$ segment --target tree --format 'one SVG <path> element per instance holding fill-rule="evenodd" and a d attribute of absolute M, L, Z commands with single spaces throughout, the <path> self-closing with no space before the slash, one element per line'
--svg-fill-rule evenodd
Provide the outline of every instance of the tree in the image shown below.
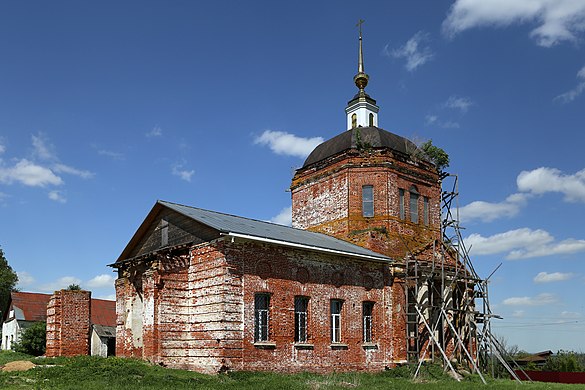
<path fill-rule="evenodd" d="M 544 372 L 545 371 L 572 372 L 580 372 L 585 371 L 585 367 L 582 363 L 581 356 L 573 351 L 566 351 L 560 350 L 555 356 L 551 356 L 547 361 L 543 367 Z"/>
<path fill-rule="evenodd" d="M 7 309 L 10 298 L 10 294 L 14 289 L 18 281 L 18 277 L 5 258 L 3 250 L 0 247 L 0 314 L 1 312 L 0 319 Z"/>
<path fill-rule="evenodd" d="M 46 323 L 42 322 L 36 322 L 24 330 L 22 334 L 19 342 L 14 345 L 14 351 L 36 356 L 40 356 L 45 353 L 46 343 Z"/>
<path fill-rule="evenodd" d="M 432 140 L 428 140 L 420 145 L 420 148 L 426 155 L 435 165 L 439 172 L 443 172 L 445 168 L 449 167 L 449 156 L 443 149 L 432 144 Z"/>
<path fill-rule="evenodd" d="M 76 284 L 70 284 L 67 288 L 66 290 L 71 291 L 76 291 L 81 290 L 81 289 L 80 285 Z"/>

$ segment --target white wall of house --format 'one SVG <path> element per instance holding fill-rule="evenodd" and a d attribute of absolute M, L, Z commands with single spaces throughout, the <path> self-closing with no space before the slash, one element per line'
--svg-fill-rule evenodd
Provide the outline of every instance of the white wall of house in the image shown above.
<path fill-rule="evenodd" d="M 1 350 L 9 350 L 12 348 L 13 344 L 19 341 L 20 335 L 21 330 L 17 320 L 14 318 L 11 319 L 2 324 L 2 339 Z"/>
<path fill-rule="evenodd" d="M 101 338 L 94 329 L 92 329 L 90 342 L 91 344 L 91 355 L 96 356 L 107 357 L 107 351 L 108 353 L 107 344 L 107 338 Z"/>

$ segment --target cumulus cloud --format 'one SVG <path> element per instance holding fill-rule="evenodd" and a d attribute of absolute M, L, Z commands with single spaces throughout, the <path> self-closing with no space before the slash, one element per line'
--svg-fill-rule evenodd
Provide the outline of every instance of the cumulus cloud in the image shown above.
<path fill-rule="evenodd" d="M 162 129 L 158 126 L 154 126 L 150 131 L 146 133 L 146 136 L 147 138 L 158 137 L 162 136 Z"/>
<path fill-rule="evenodd" d="M 276 154 L 305 158 L 314 150 L 317 145 L 321 144 L 325 140 L 321 137 L 303 138 L 286 132 L 278 131 L 266 130 L 259 136 L 255 138 L 254 143 L 267 146 Z"/>
<path fill-rule="evenodd" d="M 196 171 L 192 170 L 184 169 L 182 165 L 179 164 L 172 167 L 172 174 L 187 182 L 191 182 L 192 177 Z"/>
<path fill-rule="evenodd" d="M 456 109 L 462 112 L 462 113 L 466 113 L 470 107 L 475 104 L 470 99 L 466 97 L 450 96 L 447 101 L 443 104 L 443 107 L 452 109 Z"/>
<path fill-rule="evenodd" d="M 562 103 L 567 103 L 571 102 L 581 95 L 585 90 L 585 65 L 577 74 L 577 78 L 579 82 L 574 88 L 560 95 L 556 96 L 553 100 L 558 101 Z"/>
<path fill-rule="evenodd" d="M 472 234 L 465 239 L 466 246 L 470 248 L 470 252 L 474 255 L 487 255 L 503 253 L 508 253 L 504 256 L 509 260 L 524 259 L 556 255 L 563 255 L 576 253 L 585 251 L 585 240 L 568 239 L 556 242 L 553 236 L 546 231 L 540 229 L 534 230 L 527 228 L 518 229 L 485 237 L 479 234 Z"/>
<path fill-rule="evenodd" d="M 107 274 L 103 274 L 96 276 L 90 280 L 85 283 L 86 287 L 94 289 L 95 288 L 102 288 L 113 287 L 116 278 L 114 276 Z"/>
<path fill-rule="evenodd" d="M 53 190 L 55 191 L 50 191 L 48 194 L 49 199 L 61 203 L 65 203 L 68 201 L 67 200 L 61 191 Z"/>
<path fill-rule="evenodd" d="M 533 297 L 524 296 L 522 297 L 511 297 L 506 299 L 502 302 L 504 305 L 515 306 L 540 306 L 549 305 L 553 304 L 558 303 L 558 299 L 555 295 L 548 293 L 543 293 Z"/>
<path fill-rule="evenodd" d="M 9 167 L 0 166 L 0 182 L 8 184 L 12 184 L 14 182 L 19 182 L 27 186 L 36 187 L 44 187 L 50 185 L 58 186 L 64 183 L 60 176 L 55 175 L 51 169 L 37 164 L 26 159 L 22 159 L 13 166 Z"/>
<path fill-rule="evenodd" d="M 475 201 L 460 208 L 460 220 L 463 222 L 467 222 L 475 220 L 479 220 L 483 222 L 489 222 L 504 217 L 514 217 L 526 203 L 528 196 L 527 194 L 516 193 L 509 196 L 503 202 L 495 203 L 483 201 Z"/>
<path fill-rule="evenodd" d="M 54 171 L 58 173 L 63 173 L 72 175 L 80 177 L 84 179 L 88 179 L 93 177 L 94 173 L 91 172 L 86 170 L 80 170 L 76 168 L 64 164 L 58 163 L 53 166 Z"/>
<path fill-rule="evenodd" d="M 443 32 L 448 36 L 452 37 L 468 29 L 487 26 L 504 27 L 517 23 L 528 23 L 538 25 L 530 33 L 531 37 L 535 38 L 538 45 L 545 47 L 551 47 L 563 41 L 576 41 L 579 34 L 585 30 L 585 2 L 572 0 L 457 0 L 452 6 L 443 24 Z"/>
<path fill-rule="evenodd" d="M 530 171 L 524 171 L 519 174 L 517 178 L 517 186 L 520 191 L 536 194 L 542 194 L 550 192 L 562 193 L 567 201 L 574 202 L 585 202 L 585 169 L 579 171 L 574 174 L 565 174 L 554 168 L 543 167 Z"/>
<path fill-rule="evenodd" d="M 101 149 L 97 151 L 98 155 L 108 157 L 114 160 L 120 160 L 124 159 L 124 155 L 121 153 L 113 151 L 102 149 Z"/>
<path fill-rule="evenodd" d="M 292 224 L 292 207 L 286 207 L 280 211 L 280 213 L 271 219 L 270 222 L 282 225 L 289 226 Z"/>
<path fill-rule="evenodd" d="M 400 59 L 404 59 L 406 62 L 405 66 L 408 71 L 412 72 L 429 61 L 434 57 L 434 54 L 428 45 L 425 44 L 429 41 L 429 34 L 423 31 L 419 31 L 402 46 L 394 50 L 390 50 L 388 44 L 384 49 L 384 54 L 390 57 Z"/>
<path fill-rule="evenodd" d="M 564 273 L 556 272 L 550 273 L 544 272 L 540 272 L 534 277 L 533 281 L 536 283 L 547 283 L 554 282 L 563 281 L 571 279 L 574 275 L 573 273 Z"/>
<path fill-rule="evenodd" d="M 64 276 L 53 282 L 48 283 L 40 285 L 39 289 L 44 292 L 52 292 L 58 290 L 67 288 L 70 284 L 75 284 L 79 285 L 82 281 L 78 278 L 73 276 Z"/>

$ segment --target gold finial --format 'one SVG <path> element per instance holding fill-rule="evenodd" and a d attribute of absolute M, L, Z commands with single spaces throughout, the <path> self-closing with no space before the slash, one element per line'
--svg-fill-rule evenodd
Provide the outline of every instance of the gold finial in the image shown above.
<path fill-rule="evenodd" d="M 364 71 L 363 53 L 362 42 L 362 25 L 364 22 L 364 20 L 360 19 L 356 25 L 359 29 L 359 40 L 358 63 L 358 73 L 354 77 L 354 81 L 356 85 L 359 89 L 361 94 L 365 94 L 364 90 L 367 85 L 369 77 Z"/>

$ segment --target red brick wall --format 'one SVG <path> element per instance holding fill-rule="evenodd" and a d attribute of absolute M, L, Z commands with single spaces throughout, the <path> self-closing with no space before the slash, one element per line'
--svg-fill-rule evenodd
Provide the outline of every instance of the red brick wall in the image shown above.
<path fill-rule="evenodd" d="M 89 355 L 90 349 L 90 333 L 91 327 L 90 323 L 91 313 L 91 292 L 82 290 L 76 291 L 61 290 L 54 293 L 49 302 L 47 310 L 47 333 L 46 356 L 66 356 Z"/>
<path fill-rule="evenodd" d="M 408 253 L 418 252 L 436 240 L 440 240 L 441 208 L 441 189 L 438 176 L 433 167 L 427 164 L 406 161 L 384 151 L 376 151 L 363 155 L 348 154 L 322 167 L 298 170 L 293 180 L 291 188 L 292 200 L 293 226 L 299 228 L 319 231 L 373 250 L 396 259 L 402 259 Z M 374 217 L 369 218 L 362 215 L 362 189 L 363 185 L 374 185 Z M 416 186 L 420 195 L 418 201 L 419 223 L 410 223 L 409 190 L 412 185 Z M 405 189 L 405 218 L 400 220 L 399 189 Z M 429 198 L 429 223 L 427 227 L 423 222 L 423 197 Z"/>

